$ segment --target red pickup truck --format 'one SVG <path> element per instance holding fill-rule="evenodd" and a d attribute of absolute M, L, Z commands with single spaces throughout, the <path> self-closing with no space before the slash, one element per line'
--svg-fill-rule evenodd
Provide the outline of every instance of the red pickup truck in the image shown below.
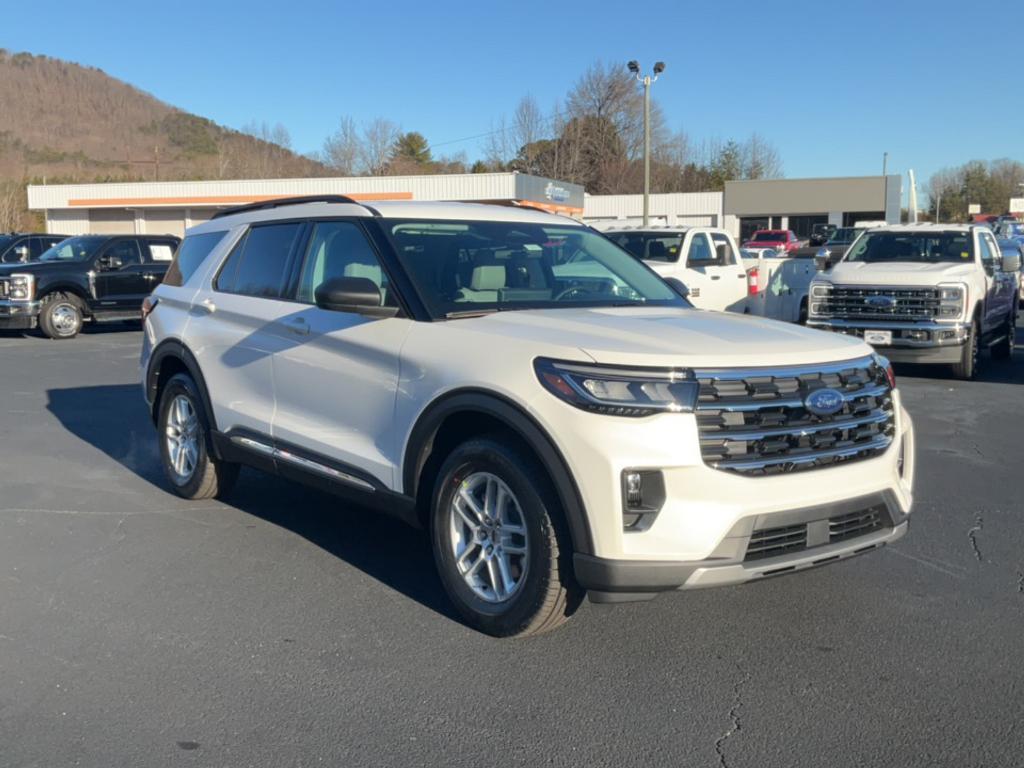
<path fill-rule="evenodd" d="M 743 243 L 742 248 L 772 248 L 778 251 L 790 252 L 800 247 L 800 242 L 794 232 L 790 230 L 757 230 L 750 239 Z"/>

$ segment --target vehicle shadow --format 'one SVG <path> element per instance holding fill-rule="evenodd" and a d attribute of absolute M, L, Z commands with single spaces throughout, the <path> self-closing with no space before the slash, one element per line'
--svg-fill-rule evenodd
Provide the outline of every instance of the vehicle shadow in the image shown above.
<path fill-rule="evenodd" d="M 334 496 L 259 471 L 245 469 L 230 497 L 222 503 L 296 534 L 389 587 L 444 616 L 459 621 L 437 578 L 426 534 L 384 514 L 358 506 Z M 47 409 L 76 437 L 102 451 L 130 472 L 154 485 L 153 494 L 172 493 L 160 465 L 157 438 L 138 385 L 104 385 L 47 390 Z"/>

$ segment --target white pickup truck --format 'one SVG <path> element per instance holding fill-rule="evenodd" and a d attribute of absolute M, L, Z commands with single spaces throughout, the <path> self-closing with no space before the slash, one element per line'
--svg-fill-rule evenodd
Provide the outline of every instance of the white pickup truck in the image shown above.
<path fill-rule="evenodd" d="M 687 286 L 689 299 L 698 309 L 723 310 L 747 313 L 748 277 L 733 236 L 723 229 L 708 227 L 649 227 L 639 228 L 607 229 L 603 234 L 641 260 L 664 278 L 675 278 Z"/>
<path fill-rule="evenodd" d="M 1002 255 L 990 228 L 970 225 L 911 224 L 872 229 L 860 235 L 837 265 L 817 276 L 810 286 L 808 326 L 859 336 L 895 362 L 952 364 L 957 377 L 971 380 L 977 372 L 980 347 L 990 347 L 995 358 L 1009 358 L 1014 350 L 1020 256 Z"/>

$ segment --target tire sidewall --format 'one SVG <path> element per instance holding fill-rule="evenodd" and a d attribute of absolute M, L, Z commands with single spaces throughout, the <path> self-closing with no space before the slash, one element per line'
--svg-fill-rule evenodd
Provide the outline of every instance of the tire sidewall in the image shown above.
<path fill-rule="evenodd" d="M 161 463 L 164 473 L 175 492 L 187 498 L 194 496 L 202 483 L 207 465 L 210 461 L 208 442 L 208 430 L 206 416 L 198 389 L 190 377 L 183 374 L 177 374 L 169 380 L 161 395 L 159 411 L 158 430 Z M 166 436 L 167 423 L 170 405 L 179 394 L 187 396 L 198 417 L 197 457 L 194 469 L 187 482 L 182 483 L 171 465 Z"/>
<path fill-rule="evenodd" d="M 466 443 L 455 450 L 442 465 L 432 498 L 430 530 L 435 562 L 444 588 L 460 612 L 473 624 L 492 634 L 510 634 L 527 625 L 541 604 L 551 574 L 553 553 L 549 543 L 552 535 L 549 503 L 543 489 L 539 489 L 527 478 L 522 458 L 496 441 L 477 439 Z M 450 504 L 462 481 L 474 472 L 488 472 L 500 478 L 514 494 L 522 512 L 528 535 L 528 562 L 525 582 L 509 600 L 492 604 L 476 596 L 458 572 L 450 541 Z"/>

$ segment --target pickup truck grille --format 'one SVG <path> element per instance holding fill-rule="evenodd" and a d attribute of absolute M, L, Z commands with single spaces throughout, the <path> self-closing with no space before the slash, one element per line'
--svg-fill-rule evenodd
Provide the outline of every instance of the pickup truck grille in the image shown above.
<path fill-rule="evenodd" d="M 0 278 L 0 299 L 7 299 L 9 295 L 9 280 L 5 278 Z"/>
<path fill-rule="evenodd" d="M 940 296 L 937 288 L 898 288 L 851 286 L 833 286 L 827 297 L 822 299 L 819 314 L 838 319 L 892 320 L 905 321 L 931 320 L 938 316 Z"/>
<path fill-rule="evenodd" d="M 707 466 L 754 477 L 825 467 L 874 457 L 884 452 L 892 442 L 895 429 L 892 395 L 884 369 L 871 357 L 836 364 L 782 369 L 770 368 L 695 371 L 701 388 L 696 412 L 702 456 Z M 821 387 L 833 390 L 841 395 L 841 406 L 829 416 L 813 413 L 805 402 L 810 394 Z"/>

